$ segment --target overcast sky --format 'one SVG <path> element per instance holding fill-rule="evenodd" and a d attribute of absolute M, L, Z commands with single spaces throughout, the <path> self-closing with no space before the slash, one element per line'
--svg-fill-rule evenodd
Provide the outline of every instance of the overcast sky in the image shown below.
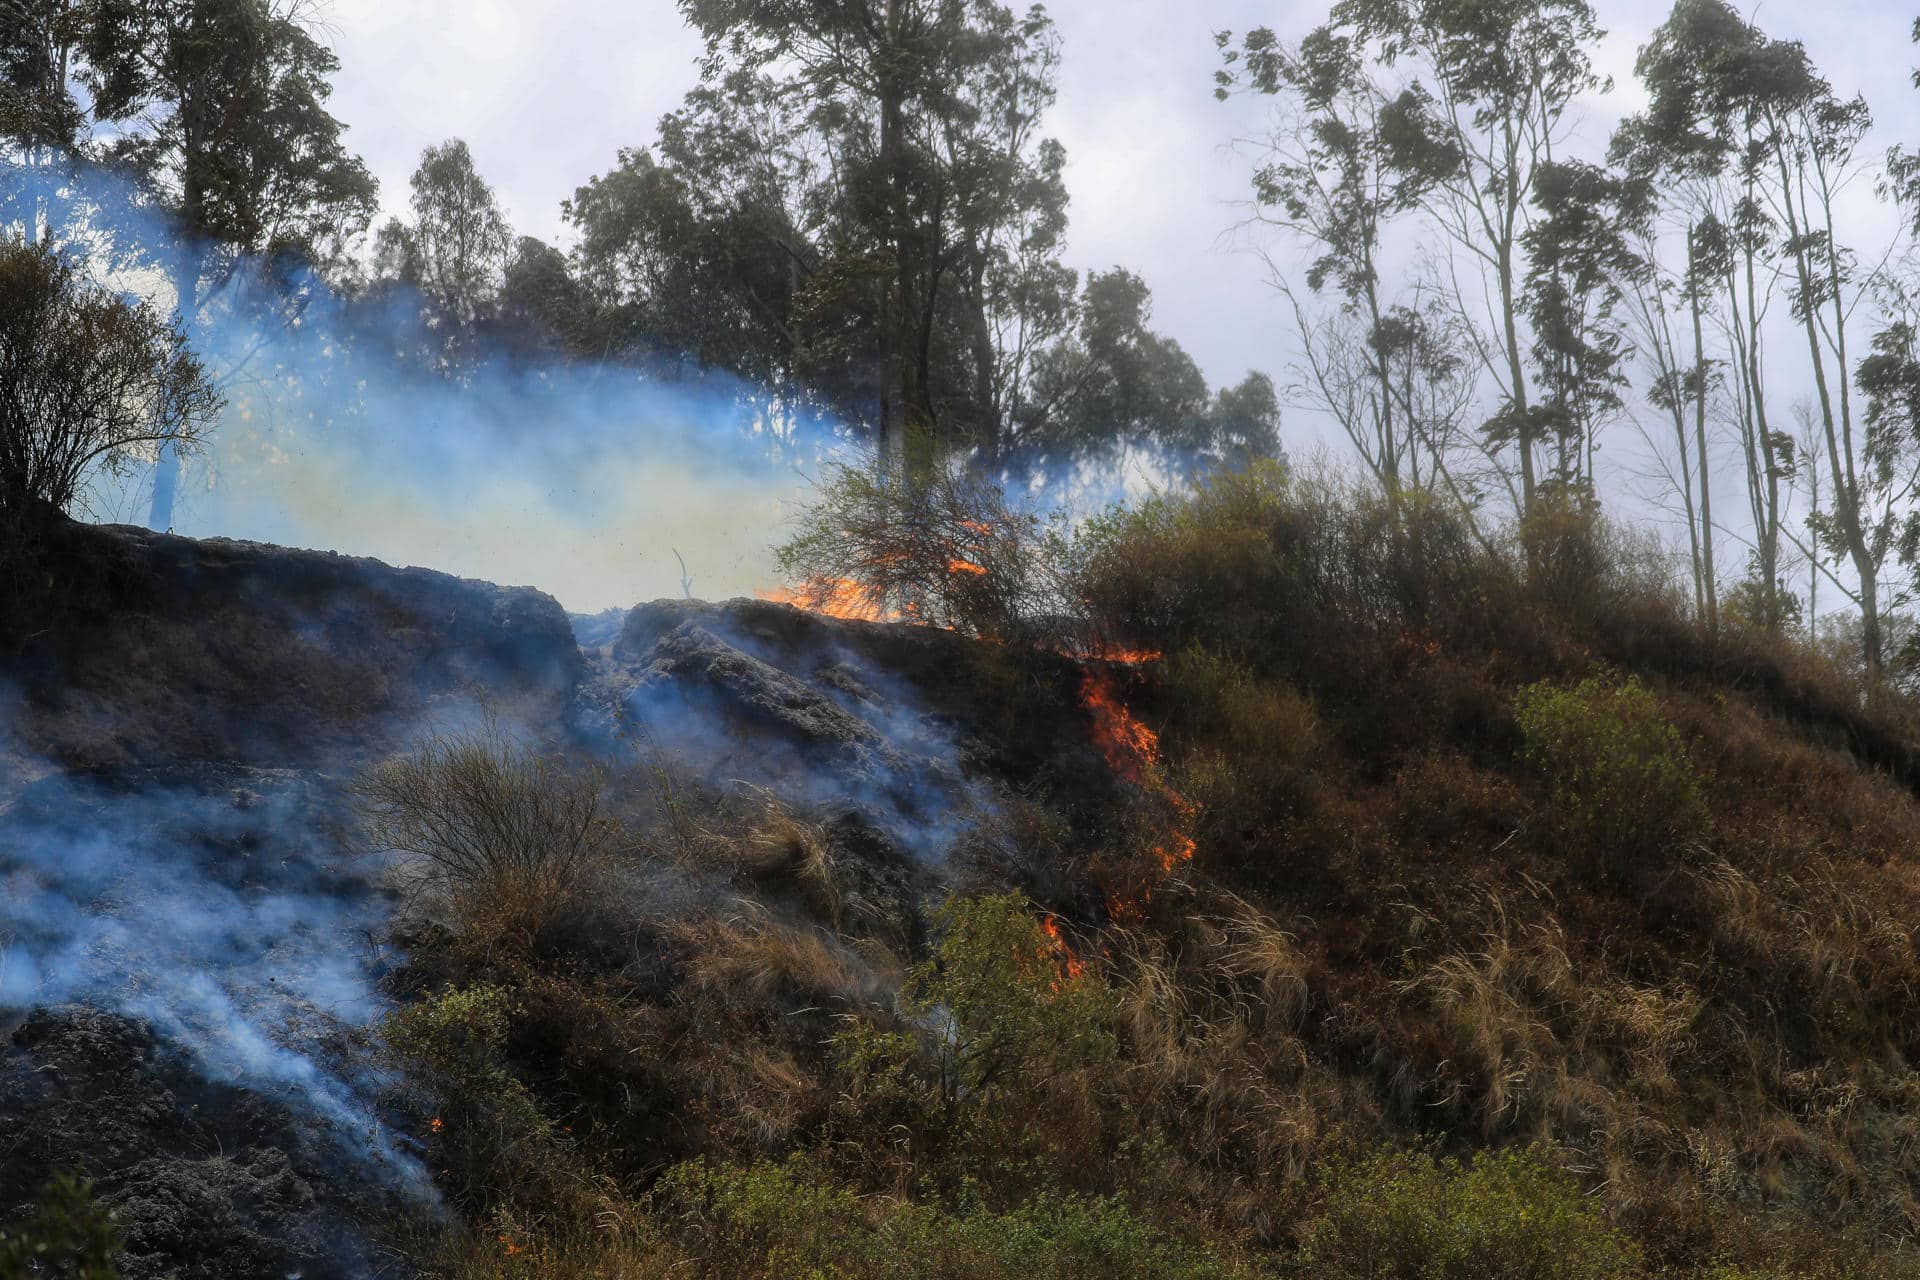
<path fill-rule="evenodd" d="M 584 178 L 609 168 L 619 147 L 649 144 L 656 120 L 694 84 L 699 43 L 669 0 L 332 0 L 331 31 L 343 64 L 333 105 L 352 130 L 350 141 L 378 175 L 389 210 L 404 209 L 407 179 L 423 147 L 451 136 L 465 138 L 521 231 L 561 239 L 559 204 Z M 1072 213 L 1069 259 L 1082 269 L 1124 265 L 1142 273 L 1156 293 L 1156 324 L 1182 341 L 1216 382 L 1285 363 L 1281 318 L 1252 258 L 1230 251 L 1223 239 L 1246 185 L 1247 165 L 1224 145 L 1259 131 L 1265 110 L 1258 102 L 1217 103 L 1211 95 L 1215 29 L 1272 25 L 1291 38 L 1324 18 L 1325 4 L 1250 0 L 1057 0 L 1049 6 L 1064 36 L 1066 57 L 1051 131 L 1067 145 Z M 1769 33 L 1801 39 L 1840 91 L 1865 91 L 1889 139 L 1920 136 L 1920 97 L 1906 79 L 1916 51 L 1907 38 L 1914 6 L 1837 0 L 1831 3 L 1763 5 L 1755 15 Z M 1587 130 L 1601 140 L 1615 112 L 1634 103 L 1633 54 L 1667 10 L 1664 3 L 1604 0 L 1597 6 L 1609 34 L 1600 62 L 1622 87 L 1610 106 L 1596 106 Z"/>

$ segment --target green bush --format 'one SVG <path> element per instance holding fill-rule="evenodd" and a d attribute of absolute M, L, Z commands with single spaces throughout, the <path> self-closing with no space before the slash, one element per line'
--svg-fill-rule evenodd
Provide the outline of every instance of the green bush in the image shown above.
<path fill-rule="evenodd" d="M 1174 787 L 1199 813 L 1204 843 L 1236 839 L 1257 840 L 1302 811 L 1310 798 L 1312 770 L 1322 747 L 1322 730 L 1311 702 L 1287 684 L 1257 677 L 1243 665 L 1206 650 L 1189 649 L 1175 656 L 1167 669 L 1167 695 L 1175 728 Z"/>
<path fill-rule="evenodd" d="M 1610 1228 L 1571 1180 L 1530 1153 L 1480 1154 L 1466 1162 L 1436 1157 L 1428 1151 L 1386 1152 L 1358 1163 L 1329 1169 L 1326 1202 L 1303 1236 L 1300 1273 L 1335 1280 L 1605 1280 L 1638 1274 L 1640 1262 L 1630 1242 Z"/>
<path fill-rule="evenodd" d="M 1700 834 L 1707 816 L 1698 780 L 1683 745 L 1651 692 L 1636 679 L 1619 682 L 1591 676 L 1572 687 L 1545 681 L 1522 690 L 1516 701 L 1516 717 L 1524 739 L 1524 755 L 1549 780 L 1554 823 L 1572 847 L 1594 855 L 1614 871 L 1629 872 L 1643 859 Z"/>
<path fill-rule="evenodd" d="M 1019 893 L 951 898 L 933 912 L 939 939 L 932 955 L 909 972 L 897 1004 L 902 1020 L 891 1027 L 854 1019 L 835 1037 L 833 1048 L 843 1087 L 834 1115 L 843 1146 L 867 1153 L 870 1178 L 886 1179 L 873 1165 L 904 1140 L 912 1176 L 949 1187 L 988 1178 L 1004 1196 L 1047 1176 L 1046 1169 L 1087 1159 L 1096 1140 L 1098 1071 L 1115 1055 L 1112 989 L 1039 921 Z"/>
<path fill-rule="evenodd" d="M 1054 1072 L 1110 1058 L 1115 1046 L 1107 1022 L 1112 1009 L 1110 988 L 1096 975 L 1086 973 L 1063 941 L 1049 934 L 1018 893 L 948 899 L 933 912 L 940 939 L 931 956 L 911 970 L 901 992 L 899 1011 L 920 1030 L 920 1035 L 875 1038 L 876 1033 L 854 1029 L 842 1037 L 843 1054 L 869 1065 L 907 1050 L 922 1056 L 944 1108 L 978 1105 L 1000 1090 L 1019 1090 Z"/>
<path fill-rule="evenodd" d="M 120 1234 L 111 1214 L 96 1203 L 88 1183 L 63 1175 L 52 1180 L 39 1196 L 33 1213 L 16 1227 L 0 1232 L 0 1278 L 47 1277 L 51 1280 L 119 1280 L 115 1260 L 121 1250 Z"/>
<path fill-rule="evenodd" d="M 798 1277 L 844 1280 L 1078 1280 L 1214 1280 L 1235 1274 L 1226 1265 L 1139 1220 L 1119 1200 L 1043 1195 L 1006 1214 L 967 1208 L 958 1212 L 882 1198 L 866 1198 L 822 1179 L 804 1163 L 747 1167 L 679 1166 L 662 1179 L 653 1196 L 657 1218 L 673 1241 L 695 1261 L 696 1274 L 730 1280 L 787 1280 Z"/>
<path fill-rule="evenodd" d="M 449 990 L 391 1013 L 383 1024 L 387 1051 L 436 1101 L 438 1112 L 425 1123 L 440 1185 L 469 1207 L 497 1208 L 503 1203 L 528 1200 L 542 1208 L 563 1197 L 558 1135 L 525 1085 L 509 1071 L 503 1055 L 511 1025 L 512 1005 L 508 992 L 493 986 Z"/>

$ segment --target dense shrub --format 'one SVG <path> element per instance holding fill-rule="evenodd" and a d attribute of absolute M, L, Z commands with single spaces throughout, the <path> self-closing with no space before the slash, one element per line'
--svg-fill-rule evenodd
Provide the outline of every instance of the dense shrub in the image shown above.
<path fill-rule="evenodd" d="M 1698 835 L 1705 823 L 1706 812 L 1698 780 L 1682 743 L 1651 692 L 1635 678 L 1621 682 L 1591 676 L 1572 687 L 1546 682 L 1527 687 L 1516 698 L 1516 716 L 1525 741 L 1524 754 L 1549 779 L 1554 823 L 1573 847 L 1594 854 L 1615 871 L 1629 871 L 1642 859 Z"/>
<path fill-rule="evenodd" d="M 1304 1235 L 1301 1253 L 1302 1272 L 1331 1280 L 1573 1280 L 1609 1280 L 1638 1273 L 1634 1247 L 1605 1223 L 1596 1205 L 1582 1196 L 1573 1182 L 1532 1154 L 1481 1154 L 1464 1162 L 1415 1151 L 1384 1153 L 1327 1171 L 1327 1201 Z"/>
<path fill-rule="evenodd" d="M 785 1280 L 789 1277 L 833 1277 L 839 1280 L 1108 1280 L 1209 1280 L 1237 1274 L 1222 1263 L 1142 1222 L 1116 1200 L 1044 1195 L 1004 1214 L 972 1209 L 950 1212 L 931 1206 L 860 1196 L 799 1166 L 762 1164 L 744 1168 L 686 1165 L 669 1173 L 654 1198 L 661 1223 L 694 1261 L 694 1274 L 728 1280 Z"/>
<path fill-rule="evenodd" d="M 1172 658 L 1166 674 L 1166 699 L 1170 707 L 1170 742 L 1177 743 L 1172 783 L 1199 816 L 1202 843 L 1254 842 L 1271 835 L 1309 803 L 1313 769 L 1323 748 L 1320 723 L 1310 701 L 1286 682 L 1258 677 L 1243 665 L 1205 650 L 1189 649 Z"/>
<path fill-rule="evenodd" d="M 998 1174 L 1009 1188 L 1037 1176 L 1032 1164 L 1073 1164 L 1087 1158 L 1098 1122 L 1089 1116 L 1092 1076 L 1113 1059 L 1112 992 L 1058 933 L 1041 924 L 1019 894 L 951 898 L 934 911 L 939 940 L 931 956 L 909 971 L 898 998 L 899 1023 L 849 1022 L 835 1038 L 834 1049 L 845 1087 L 836 1114 L 836 1131 L 870 1181 L 887 1182 L 884 1169 L 902 1134 L 909 1139 L 904 1161 L 919 1177 L 951 1184 Z"/>
<path fill-rule="evenodd" d="M 985 1103 L 997 1091 L 1016 1091 L 1035 1084 L 1041 1076 L 1071 1064 L 1104 1059 L 1112 1053 L 1111 1033 L 1105 1025 L 1111 999 L 1103 981 L 1089 973 L 1061 939 L 1044 928 L 1018 893 L 972 898 L 952 897 L 933 912 L 940 940 L 932 956 L 911 970 L 900 994 L 899 1011 L 920 1031 L 905 1041 L 889 1040 L 882 1050 L 889 1057 L 910 1044 L 916 1053 L 923 1052 L 941 1104 L 947 1108 Z M 857 1058 L 869 1059 L 877 1047 L 850 1037 L 843 1048 Z"/>
<path fill-rule="evenodd" d="M 425 1091 L 435 1111 L 424 1125 L 439 1184 L 466 1208 L 497 1210 L 517 1202 L 545 1210 L 567 1205 L 560 1136 L 528 1089 L 507 1067 L 503 1054 L 511 1027 L 512 1005 L 508 993 L 494 986 L 449 990 L 394 1011 L 383 1027 L 388 1052 Z"/>
<path fill-rule="evenodd" d="M 41 1193 L 30 1216 L 14 1227 L 0 1231 L 0 1276 L 10 1280 L 41 1276 L 57 1280 L 119 1280 L 115 1262 L 121 1251 L 120 1232 L 111 1214 L 96 1202 L 89 1184 L 70 1177 L 56 1177 Z"/>

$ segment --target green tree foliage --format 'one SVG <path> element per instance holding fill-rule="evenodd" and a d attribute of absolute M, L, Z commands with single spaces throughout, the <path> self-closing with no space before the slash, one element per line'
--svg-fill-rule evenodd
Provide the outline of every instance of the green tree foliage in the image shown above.
<path fill-rule="evenodd" d="M 1015 438 L 1023 454 L 1036 461 L 1067 462 L 1101 452 L 1115 442 L 1149 442 L 1182 458 L 1241 464 L 1278 453 L 1279 402 L 1271 378 L 1252 372 L 1239 385 L 1210 394 L 1203 374 L 1177 341 L 1148 329 L 1152 298 L 1143 279 L 1127 271 L 1089 274 L 1080 299 L 1075 332 L 1037 357 L 1029 383 L 1031 399 L 1017 410 Z"/>
<path fill-rule="evenodd" d="M 273 286 L 245 294 L 265 307 L 248 321 L 268 326 L 292 322 L 312 296 L 302 274 L 283 270 L 291 262 L 338 268 L 350 241 L 368 225 L 377 186 L 361 160 L 345 147 L 343 125 L 326 110 L 338 58 L 309 30 L 306 9 L 294 0 L 118 0 L 86 7 L 77 40 L 77 77 L 91 94 L 92 128 L 82 144 L 85 154 L 135 178 L 150 207 L 132 210 L 107 205 L 93 211 L 123 256 L 164 271 L 173 286 L 175 306 L 189 332 L 206 320 L 209 308 L 234 296 L 222 288 L 240 272 L 267 268 Z M 150 524 L 169 527 L 180 467 L 171 447 L 160 448 Z M 224 383 L 242 370 L 223 367 L 214 376 Z"/>
<path fill-rule="evenodd" d="M 1334 23 L 1373 48 L 1384 65 L 1411 69 L 1413 77 L 1381 124 L 1390 167 L 1415 185 L 1440 230 L 1479 268 L 1495 333 L 1480 349 L 1488 376 L 1502 388 L 1502 408 L 1489 420 L 1510 439 L 1517 453 L 1524 505 L 1531 506 L 1537 481 L 1532 397 L 1527 371 L 1529 345 L 1524 335 L 1528 204 L 1536 196 L 1536 184 L 1566 134 L 1574 101 L 1605 83 L 1592 71 L 1590 51 L 1601 36 L 1592 8 L 1581 0 L 1343 0 L 1333 7 Z"/>
<path fill-rule="evenodd" d="M 17 221 L 30 242 L 59 219 L 54 203 L 60 176 L 78 143 L 87 116 L 69 82 L 76 42 L 83 28 L 83 8 L 76 0 L 5 0 L 0 5 L 0 158 L 8 162 L 0 179 L 0 221 Z"/>
<path fill-rule="evenodd" d="M 1263 28 L 1250 32 L 1236 49 L 1228 32 L 1217 35 L 1226 65 L 1216 76 L 1216 95 L 1224 99 L 1239 88 L 1280 99 L 1284 111 L 1259 148 L 1253 175 L 1252 223 L 1279 229 L 1308 254 L 1302 265 L 1269 255 L 1270 278 L 1291 305 L 1301 349 L 1302 391 L 1336 420 L 1385 494 L 1444 488 L 1468 506 L 1472 490 L 1449 466 L 1472 384 L 1471 368 L 1444 339 L 1455 332 L 1411 291 L 1397 302 L 1398 288 L 1381 277 L 1382 237 L 1393 222 L 1418 206 L 1434 176 L 1420 169 L 1398 167 L 1390 144 L 1406 103 L 1383 94 L 1369 75 L 1364 44 L 1349 32 L 1321 26 L 1291 48 Z M 1335 314 L 1315 314 L 1295 282 L 1295 265 L 1309 295 L 1332 291 L 1340 302 Z"/>
<path fill-rule="evenodd" d="M 1272 452 L 1278 403 L 1258 377 L 1214 397 L 1179 345 L 1146 329 L 1146 286 L 1123 271 L 1080 283 L 1060 259 L 1066 225 L 1065 152 L 1040 129 L 1055 92 L 1059 36 L 1039 5 L 1021 15 L 992 0 L 776 4 L 750 0 L 687 0 L 682 9 L 709 41 L 703 83 L 662 122 L 654 148 L 623 151 L 615 168 L 581 186 L 567 210 L 580 235 L 578 268 L 601 313 L 600 349 L 672 354 L 736 373 L 763 389 L 782 414 L 824 410 L 874 440 L 890 466 L 911 441 L 922 472 L 935 453 L 970 452 L 986 466 L 1084 459 L 1131 443 L 1222 457 Z"/>
<path fill-rule="evenodd" d="M 1515 715 L 1525 742 L 1525 756 L 1548 778 L 1551 787 L 1552 823 L 1576 850 L 1596 855 L 1610 870 L 1629 874 L 1646 859 L 1664 854 L 1702 832 L 1706 813 L 1699 782 L 1682 743 L 1651 692 L 1635 678 L 1621 683 L 1591 676 L 1576 685 L 1536 684 L 1519 693 Z"/>
<path fill-rule="evenodd" d="M 97 1204 L 89 1183 L 64 1175 L 52 1180 L 39 1196 L 32 1213 L 23 1221 L 0 1232 L 0 1277 L 46 1277 L 50 1280 L 118 1280 L 116 1261 L 121 1251 L 120 1231 L 111 1213 Z"/>
<path fill-rule="evenodd" d="M 478 322 L 491 317 L 498 304 L 515 247 L 512 229 L 491 187 L 477 171 L 466 141 L 456 138 L 426 148 L 410 180 L 411 224 L 392 219 L 380 228 L 375 247 L 376 284 L 392 280 L 419 290 L 426 301 L 429 326 L 441 330 L 447 357 L 457 358 L 459 346 L 472 341 Z"/>

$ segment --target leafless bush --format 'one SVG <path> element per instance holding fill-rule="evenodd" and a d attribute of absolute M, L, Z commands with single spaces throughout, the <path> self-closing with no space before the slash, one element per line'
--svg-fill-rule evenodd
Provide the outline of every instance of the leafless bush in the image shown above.
<path fill-rule="evenodd" d="M 596 768 L 570 768 L 509 739 L 491 724 L 482 730 L 431 737 L 411 755 L 395 758 L 377 767 L 362 784 L 363 811 L 372 843 L 415 858 L 428 878 L 458 901 L 509 893 L 550 901 L 571 894 L 589 870 L 616 852 L 618 828 L 601 813 L 604 774 Z"/>

